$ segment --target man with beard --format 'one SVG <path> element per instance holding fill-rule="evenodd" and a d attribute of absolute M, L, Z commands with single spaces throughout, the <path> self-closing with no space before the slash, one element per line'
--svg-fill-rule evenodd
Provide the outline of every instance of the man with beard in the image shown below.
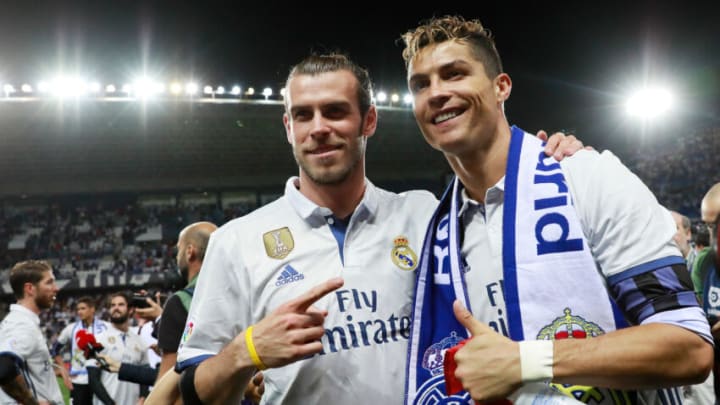
<path fill-rule="evenodd" d="M 10 284 L 18 303 L 10 306 L 10 311 L 0 325 L 0 384 L 3 392 L 0 392 L 0 403 L 43 404 L 63 404 L 63 399 L 53 369 L 53 363 L 46 340 L 40 327 L 39 313 L 53 305 L 58 291 L 51 265 L 44 261 L 29 260 L 17 263 L 10 271 Z"/>
<path fill-rule="evenodd" d="M 164 307 L 158 333 L 158 346 L 162 352 L 158 376 L 162 376 L 168 370 L 175 366 L 178 347 L 186 321 L 190 303 L 201 268 L 210 236 L 217 228 L 215 224 L 208 222 L 196 222 L 186 227 L 180 232 L 177 243 L 177 267 L 182 277 L 188 284 L 170 297 Z"/>
<path fill-rule="evenodd" d="M 70 374 L 72 381 L 72 389 L 71 394 L 73 405 L 90 405 L 92 402 L 92 392 L 88 385 L 87 371 L 85 367 L 85 358 L 82 350 L 79 349 L 77 345 L 76 336 L 79 331 L 83 330 L 91 334 L 96 335 L 108 328 L 109 323 L 95 317 L 96 304 L 94 299 L 89 296 L 84 296 L 79 298 L 76 305 L 76 309 L 78 320 L 69 324 L 61 331 L 54 349 L 56 364 L 63 366 L 63 360 L 60 354 L 63 347 L 69 346 L 71 359 L 70 362 Z"/>
<path fill-rule="evenodd" d="M 127 295 L 123 293 L 116 293 L 111 296 L 110 305 L 110 327 L 97 335 L 96 339 L 104 348 L 101 353 L 107 355 L 115 361 L 139 365 L 148 365 L 147 348 L 142 339 L 139 335 L 129 330 L 129 322 L 134 308 L 130 307 L 130 301 Z M 94 401 L 96 405 L 103 404 L 135 404 L 141 396 L 139 384 L 120 381 L 117 374 L 102 370 L 95 358 L 87 361 L 86 366 L 88 370 L 89 384 L 96 397 Z"/>
<path fill-rule="evenodd" d="M 408 357 L 407 404 L 488 402 L 509 397 L 516 403 L 566 404 L 683 403 L 677 389 L 666 388 L 705 381 L 712 366 L 712 342 L 710 328 L 696 300 L 685 262 L 672 238 L 677 230 L 667 209 L 660 205 L 650 190 L 610 152 L 581 151 L 559 163 L 545 158 L 541 142 L 509 122 L 504 109 L 512 89 L 512 80 L 504 70 L 492 36 L 479 20 L 466 20 L 459 15 L 429 19 L 402 36 L 406 46 L 403 52 L 416 122 L 429 145 L 443 153 L 456 175 L 432 220 L 421 256 L 430 258 L 419 265 Z M 445 398 L 445 381 L 451 389 L 452 398 Z"/>

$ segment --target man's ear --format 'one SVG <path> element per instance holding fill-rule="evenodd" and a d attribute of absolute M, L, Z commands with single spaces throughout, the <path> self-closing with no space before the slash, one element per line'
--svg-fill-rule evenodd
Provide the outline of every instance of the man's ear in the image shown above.
<path fill-rule="evenodd" d="M 283 121 L 286 133 L 286 137 L 289 144 L 293 145 L 293 138 L 292 131 L 291 120 L 287 113 L 283 113 Z"/>
<path fill-rule="evenodd" d="M 507 100 L 510 96 L 512 88 L 512 83 L 511 79 L 509 75 L 505 73 L 500 73 L 494 80 L 494 85 L 495 93 L 496 97 L 500 103 L 502 103 Z"/>
<path fill-rule="evenodd" d="M 193 261 L 197 259 L 197 250 L 193 244 L 192 243 L 188 243 L 186 247 L 186 251 L 185 251 L 187 263 Z"/>
<path fill-rule="evenodd" d="M 36 285 L 31 282 L 26 282 L 23 286 L 23 298 L 28 297 L 34 296 L 35 294 Z"/>
<path fill-rule="evenodd" d="M 375 133 L 377 125 L 377 110 L 375 105 L 371 105 L 368 110 L 365 117 L 363 122 L 362 135 L 366 137 L 370 137 Z"/>

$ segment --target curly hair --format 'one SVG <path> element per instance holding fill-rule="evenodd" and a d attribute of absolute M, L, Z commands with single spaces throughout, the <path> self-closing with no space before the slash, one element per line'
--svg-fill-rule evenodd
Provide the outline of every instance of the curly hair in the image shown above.
<path fill-rule="evenodd" d="M 489 30 L 484 27 L 478 19 L 466 20 L 461 16 L 444 16 L 423 21 L 420 26 L 403 34 L 402 39 L 405 45 L 402 55 L 407 69 L 412 60 L 424 47 L 452 40 L 458 41 L 469 45 L 476 59 L 482 62 L 489 77 L 494 77 L 503 72 L 502 62 L 495 45 L 494 40 Z"/>

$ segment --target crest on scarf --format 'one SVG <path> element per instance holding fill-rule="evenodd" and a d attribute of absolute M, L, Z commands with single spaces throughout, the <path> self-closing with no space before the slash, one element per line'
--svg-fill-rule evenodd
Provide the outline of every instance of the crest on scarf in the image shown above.
<path fill-rule="evenodd" d="M 263 234 L 263 243 L 268 257 L 275 259 L 283 259 L 294 249 L 294 241 L 291 233 L 288 227 L 282 228 L 270 231 Z"/>
<path fill-rule="evenodd" d="M 595 337 L 606 333 L 600 326 L 581 317 L 572 315 L 570 308 L 565 308 L 563 316 L 554 319 L 552 323 L 542 328 L 537 336 L 538 340 L 573 339 L 582 339 L 588 337 Z"/>
<path fill-rule="evenodd" d="M 443 375 L 444 369 L 443 370 L 445 352 L 449 349 L 459 344 L 463 339 L 457 336 L 457 334 L 454 330 L 449 337 L 445 337 L 439 342 L 433 344 L 425 351 L 422 363 L 422 367 L 430 372 L 434 376 Z"/>
<path fill-rule="evenodd" d="M 581 317 L 573 315 L 570 308 L 564 308 L 564 315 L 554 319 L 552 323 L 542 328 L 537 337 L 538 340 L 584 339 L 598 336 L 606 333 L 600 326 Z M 604 392 L 595 387 L 589 386 L 566 384 L 551 383 L 550 386 L 556 390 L 583 403 L 601 403 L 609 392 Z M 624 399 L 628 394 L 621 391 L 608 390 L 615 400 L 613 403 L 619 404 L 632 403 L 628 402 L 617 401 L 621 398 Z"/>
<path fill-rule="evenodd" d="M 444 338 L 438 342 L 431 345 L 424 353 L 422 363 L 422 367 L 430 372 L 432 377 L 426 381 L 418 390 L 418 394 L 413 403 L 417 405 L 452 404 L 469 404 L 473 403 L 469 393 L 464 391 L 456 395 L 449 397 L 446 396 L 444 372 L 444 357 L 447 350 L 459 344 L 463 339 L 457 336 L 457 332 L 453 331 L 449 336 Z"/>
<path fill-rule="evenodd" d="M 394 264 L 402 270 L 411 271 L 417 267 L 418 262 L 416 253 L 409 247 L 409 242 L 406 236 L 400 235 L 393 240 L 394 246 L 391 252 L 391 258 Z"/>

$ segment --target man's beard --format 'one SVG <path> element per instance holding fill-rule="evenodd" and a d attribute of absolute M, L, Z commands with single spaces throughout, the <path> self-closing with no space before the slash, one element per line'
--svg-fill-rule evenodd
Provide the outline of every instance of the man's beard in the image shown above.
<path fill-rule="evenodd" d="M 111 315 L 110 318 L 111 323 L 116 324 L 120 324 L 125 323 L 128 319 L 129 315 L 127 314 L 123 314 L 125 315 Z"/>
<path fill-rule="evenodd" d="M 322 185 L 333 185 L 342 183 L 346 180 L 361 161 L 365 151 L 363 143 L 363 138 L 360 130 L 357 137 L 349 142 L 356 142 L 356 148 L 352 153 L 351 160 L 347 166 L 342 168 L 337 172 L 324 172 L 321 168 L 316 171 L 317 167 L 311 166 L 295 149 L 293 152 L 296 162 L 300 168 L 314 183 Z"/>
<path fill-rule="evenodd" d="M 51 298 L 53 297 L 49 297 L 45 296 L 47 297 L 38 297 L 35 299 L 35 303 L 38 308 L 42 310 L 48 309 L 52 307 L 55 300 Z"/>

